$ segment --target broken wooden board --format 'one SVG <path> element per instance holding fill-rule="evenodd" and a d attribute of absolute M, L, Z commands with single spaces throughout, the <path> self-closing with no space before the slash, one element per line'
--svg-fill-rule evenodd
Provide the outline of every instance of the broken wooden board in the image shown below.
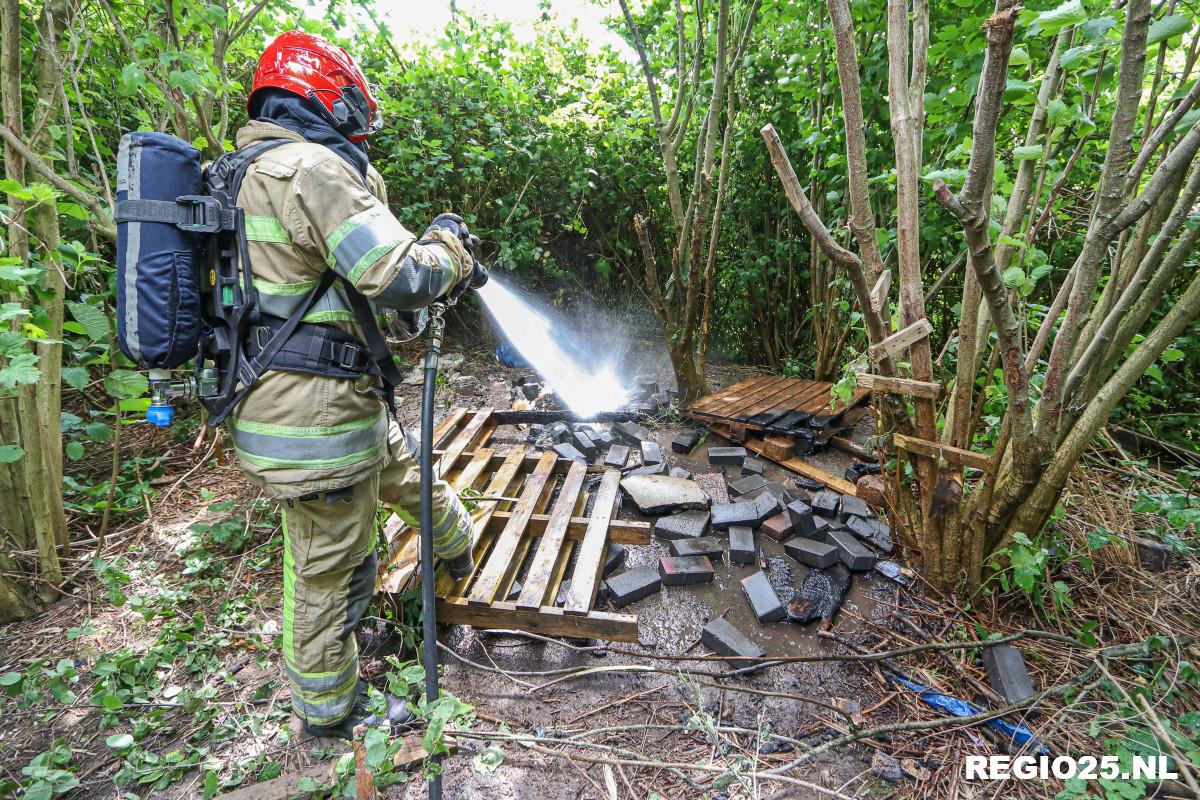
<path fill-rule="evenodd" d="M 979 453 L 948 445 L 924 440 L 902 434 L 897 433 L 892 435 L 896 448 L 915 454 L 935 458 L 940 458 L 953 465 L 960 467 L 969 467 L 981 470 L 988 470 L 992 459 L 988 454 Z"/>
<path fill-rule="evenodd" d="M 804 477 L 820 482 L 842 494 L 849 495 L 856 495 L 856 488 L 854 484 L 842 477 L 834 474 L 794 456 L 784 459 L 772 457 L 771 453 L 775 452 L 759 438 L 755 437 L 747 440 L 743 446 L 768 459 Z M 724 437 L 727 433 L 727 426 L 714 424 L 709 426 L 712 431 Z"/>
<path fill-rule="evenodd" d="M 685 415 L 701 421 L 718 423 L 737 430 L 778 432 L 785 434 L 803 429 L 819 430 L 837 424 L 846 411 L 866 401 L 871 392 L 860 388 L 854 392 L 848 404 L 840 404 L 835 410 L 831 404 L 832 383 L 776 376 L 758 376 L 732 385 L 697 400 L 682 411 Z"/>
<path fill-rule="evenodd" d="M 912 324 L 890 335 L 878 343 L 869 346 L 868 353 L 872 361 L 879 363 L 888 358 L 895 360 L 902 360 L 911 346 L 919 341 L 928 337 L 933 331 L 932 325 L 927 318 L 921 318 Z"/>
<path fill-rule="evenodd" d="M 499 423 L 491 408 L 472 413 L 456 409 L 434 429 L 435 471 L 460 494 L 472 489 L 481 500 L 465 496 L 475 528 L 474 567 L 470 575 L 457 581 L 441 570 L 436 581 L 438 622 L 530 631 L 548 635 L 596 638 L 630 642 L 638 640 L 636 615 L 599 612 L 592 609 L 605 556 L 611 543 L 649 544 L 651 524 L 614 519 L 620 471 L 593 468 L 582 462 L 561 458 L 552 452 L 531 452 L 523 444 L 504 454 L 495 453 L 487 444 Z M 405 592 L 418 582 L 419 535 L 394 513 L 384 525 L 390 556 L 377 588 L 390 595 Z M 555 604 L 568 568 L 573 568 L 567 610 Z M 595 508 L 584 514 L 590 494 L 584 487 L 598 479 Z"/>
<path fill-rule="evenodd" d="M 865 373 L 859 373 L 856 378 L 857 384 L 860 388 L 890 394 L 930 399 L 937 399 L 942 390 L 941 384 L 919 381 L 911 379 L 889 377 Z"/>

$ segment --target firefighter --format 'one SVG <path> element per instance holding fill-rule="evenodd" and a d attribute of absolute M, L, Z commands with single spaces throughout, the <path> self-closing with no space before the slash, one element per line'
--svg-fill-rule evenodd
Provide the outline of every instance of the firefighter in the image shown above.
<path fill-rule="evenodd" d="M 419 238 L 388 210 L 382 177 L 369 163 L 365 140 L 381 127 L 381 113 L 361 70 L 344 50 L 317 36 L 295 31 L 278 36 L 262 53 L 248 100 L 250 122 L 235 135 L 239 150 L 267 140 L 289 140 L 257 157 L 246 172 L 236 202 L 242 208 L 258 308 L 264 319 L 286 320 L 329 269 L 341 276 L 306 315 L 289 345 L 293 350 L 319 338 L 321 326 L 331 326 L 361 339 L 367 334 L 350 296 L 355 289 L 370 300 L 372 313 L 395 309 L 419 333 L 428 305 L 481 279 L 471 250 L 478 242 L 458 215 L 438 215 Z M 390 416 L 378 376 L 365 372 L 352 379 L 322 375 L 319 367 L 311 373 L 267 370 L 229 418 L 230 433 L 246 478 L 282 504 L 284 538 L 282 647 L 295 712 L 310 735 L 348 738 L 357 724 L 404 723 L 411 715 L 405 699 L 386 695 L 386 712 L 369 708 L 354 632 L 372 597 L 377 575 L 375 548 L 378 502 L 386 500 L 411 527 L 419 526 L 419 474 L 414 442 Z M 469 513 L 445 481 L 437 480 L 433 493 L 435 551 L 462 571 L 469 566 L 473 532 Z M 340 367 L 363 357 L 356 348 L 341 348 L 333 357 Z"/>

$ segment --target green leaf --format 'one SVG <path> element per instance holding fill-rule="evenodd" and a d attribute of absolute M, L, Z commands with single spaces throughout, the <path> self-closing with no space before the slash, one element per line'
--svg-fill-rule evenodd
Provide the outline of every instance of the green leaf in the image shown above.
<path fill-rule="evenodd" d="M 1050 101 L 1047 105 L 1047 119 L 1050 124 L 1057 125 L 1070 120 L 1074 115 L 1073 109 L 1061 100 L 1056 98 Z"/>
<path fill-rule="evenodd" d="M 87 336 L 94 341 L 107 341 L 109 334 L 109 323 L 101 309 L 94 305 L 69 301 L 65 303 L 72 316 L 83 328 Z"/>
<path fill-rule="evenodd" d="M 82 443 L 75 441 L 67 443 L 64 449 L 67 458 L 72 461 L 76 461 L 84 456 L 85 452 L 85 449 Z"/>
<path fill-rule="evenodd" d="M 1003 277 L 1004 283 L 1008 286 L 1015 286 L 1024 282 L 1025 278 L 1025 274 L 1021 267 L 1013 266 L 1004 271 Z"/>
<path fill-rule="evenodd" d="M 62 368 L 61 373 L 62 380 L 68 385 L 77 390 L 82 391 L 88 384 L 90 377 L 88 370 L 86 368 L 78 366 L 68 366 Z"/>
<path fill-rule="evenodd" d="M 387 756 L 388 737 L 378 728 L 368 728 L 364 736 L 364 743 L 367 768 L 373 772 L 377 771 L 384 762 Z"/>
<path fill-rule="evenodd" d="M 1010 66 L 1025 66 L 1032 63 L 1028 52 L 1024 47 L 1013 47 L 1010 56 Z"/>
<path fill-rule="evenodd" d="M 0 674 L 0 686 L 12 686 L 22 681 L 23 677 L 22 673 L 12 672 Z"/>
<path fill-rule="evenodd" d="M 10 320 L 29 315 L 30 311 L 17 302 L 7 302 L 0 305 L 0 322 L 6 322 Z"/>
<path fill-rule="evenodd" d="M 1186 356 L 1183 351 L 1176 348 L 1169 348 L 1162 353 L 1159 360 L 1165 363 L 1169 363 L 1181 360 Z"/>
<path fill-rule="evenodd" d="M 1194 109 L 1184 114 L 1172 129 L 1172 133 L 1184 133 L 1195 125 L 1200 119 L 1200 109 Z"/>
<path fill-rule="evenodd" d="M 9 363 L 0 370 L 0 388 L 11 390 L 20 385 L 31 385 L 37 383 L 41 376 L 40 371 L 37 366 L 38 356 L 28 353 L 23 353 L 9 357 Z"/>
<path fill-rule="evenodd" d="M 127 92 L 131 92 L 135 91 L 145 83 L 145 75 L 140 65 L 133 63 L 129 63 L 122 69 L 120 79 L 123 87 Z"/>
<path fill-rule="evenodd" d="M 1062 69 L 1068 71 L 1073 70 L 1085 64 L 1088 56 L 1095 47 L 1092 45 L 1083 45 L 1072 47 L 1063 52 L 1060 58 L 1060 65 Z"/>
<path fill-rule="evenodd" d="M 124 704 L 120 698 L 112 694 L 106 694 L 102 699 L 102 706 L 108 710 L 117 710 L 123 707 Z M 109 746 L 113 746 L 111 742 Z"/>
<path fill-rule="evenodd" d="M 132 370 L 116 369 L 103 378 L 104 389 L 112 396 L 120 400 L 139 398 L 148 391 L 148 380 L 144 374 Z"/>
<path fill-rule="evenodd" d="M 1080 0 L 1068 0 L 1056 8 L 1043 12 L 1033 21 L 1032 28 L 1035 32 L 1045 36 L 1055 35 L 1065 28 L 1085 22 L 1088 18 Z"/>
<path fill-rule="evenodd" d="M 12 444 L 4 444 L 0 446 L 0 463 L 6 464 L 15 462 L 25 455 L 23 448 L 18 445 Z"/>
<path fill-rule="evenodd" d="M 1116 26 L 1117 22 L 1115 18 L 1108 15 L 1089 20 L 1080 27 L 1080 32 L 1084 39 L 1094 43 L 1098 42 L 1104 39 L 1109 31 Z"/>
<path fill-rule="evenodd" d="M 1018 161 L 1033 160 L 1040 160 L 1044 148 L 1040 145 L 1029 145 L 1027 146 L 1020 146 L 1013 149 L 1013 158 Z"/>
<path fill-rule="evenodd" d="M 1174 38 L 1188 32 L 1192 26 L 1191 20 L 1183 14 L 1171 14 L 1154 21 L 1149 27 L 1146 43 L 1148 47 Z"/>
<path fill-rule="evenodd" d="M 113 749 L 126 749 L 134 745 L 134 739 L 132 735 L 127 733 L 110 735 L 106 740 L 106 745 Z"/>

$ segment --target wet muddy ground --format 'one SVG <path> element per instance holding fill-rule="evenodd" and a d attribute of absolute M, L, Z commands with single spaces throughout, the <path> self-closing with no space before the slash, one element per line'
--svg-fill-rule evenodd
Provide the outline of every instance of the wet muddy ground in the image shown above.
<path fill-rule="evenodd" d="M 710 654 L 699 642 L 702 626 L 722 614 L 774 657 L 844 653 L 842 646 L 816 636 L 820 622 L 803 627 L 786 622 L 762 625 L 754 617 L 740 587 L 740 579 L 760 567 L 717 563 L 713 583 L 664 589 L 619 611 L 638 615 L 638 643 L 613 647 L 633 652 L 579 652 L 557 644 L 516 636 L 482 633 L 465 627 L 443 628 L 442 641 L 475 667 L 445 655 L 444 687 L 474 705 L 483 719 L 504 720 L 512 730 L 540 735 L 635 724 L 676 725 L 681 728 L 701 708 L 727 725 L 768 730 L 814 743 L 836 736 L 845 721 L 824 707 L 772 694 L 811 697 L 828 703 L 840 698 L 853 700 L 866 710 L 885 698 L 864 667 L 837 662 L 784 664 L 722 680 L 767 694 L 741 693 L 700 685 L 669 671 L 683 667 L 721 676 L 730 669 L 717 662 L 669 660 L 669 656 Z M 572 764 L 506 743 L 503 763 L 489 775 L 476 768 L 473 760 L 484 744 L 464 739 L 446 763 L 446 798 L 518 798 L 525 800 L 606 796 L 599 764 Z M 898 586 L 873 573 L 857 574 L 833 628 L 842 636 L 855 641 L 897 601 Z M 844 786 L 869 794 L 873 788 L 869 768 L 871 748 L 851 747 L 827 754 L 806 765 L 798 776 L 830 788 Z M 672 452 L 670 442 L 686 422 L 676 418 L 650 427 L 668 462 L 697 474 L 723 471 L 728 479 L 740 476 L 739 468 L 708 466 L 706 448 L 730 443 L 712 433 L 688 456 Z M 680 784 L 659 786 L 641 781 L 633 769 L 632 796 L 623 783 L 618 796 L 648 797 L 652 789 L 664 797 L 744 797 L 704 792 Z M 479 384 L 479 402 L 507 408 L 510 370 L 491 371 Z M 625 567 L 654 566 L 668 551 L 666 543 L 655 539 L 645 546 L 628 546 Z M 851 456 L 831 449 L 809 460 L 839 476 L 851 462 Z M 756 796 L 797 798 L 818 796 L 814 791 L 763 782 Z M 536 674 L 581 667 L 605 669 L 544 688 L 535 687 L 554 676 Z M 526 431 L 505 425 L 491 440 L 498 451 L 524 440 Z M 655 752 L 658 734 L 630 736 L 624 745 L 642 752 Z M 768 461 L 765 478 L 789 484 L 798 476 Z M 782 545 L 759 533 L 755 542 L 770 558 L 783 556 Z M 796 753 L 764 754 L 759 769 L 784 764 Z M 424 798 L 424 782 L 418 779 L 407 787 L 405 798 Z M 650 520 L 624 501 L 619 512 L 622 518 Z M 751 375 L 743 369 L 713 381 L 724 386 Z M 787 558 L 797 588 L 808 569 Z M 869 434 L 869 419 L 856 425 L 855 439 Z M 623 671 L 648 664 L 668 672 Z"/>

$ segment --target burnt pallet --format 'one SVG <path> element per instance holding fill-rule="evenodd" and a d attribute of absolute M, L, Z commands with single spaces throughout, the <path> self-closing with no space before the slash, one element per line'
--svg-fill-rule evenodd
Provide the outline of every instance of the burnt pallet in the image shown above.
<path fill-rule="evenodd" d="M 775 376 L 758 376 L 737 383 L 697 400 L 684 410 L 685 414 L 695 419 L 728 425 L 732 428 L 790 435 L 803 430 L 822 430 L 837 426 L 847 411 L 860 405 L 870 396 L 870 390 L 863 388 L 856 389 L 848 403 L 834 408 L 831 404 L 832 383 Z"/>
<path fill-rule="evenodd" d="M 485 498 L 506 498 L 499 501 L 479 501 L 472 510 L 476 534 L 474 571 L 459 581 L 439 571 L 436 589 L 438 622 L 486 628 L 516 629 L 543 634 L 631 642 L 637 640 L 637 615 L 604 612 L 593 609 L 609 544 L 648 544 L 650 524 L 614 519 L 621 471 L 613 469 L 602 470 L 558 456 L 553 452 L 539 453 L 520 445 L 502 456 L 486 446 L 500 421 L 491 408 L 470 412 L 455 408 L 434 430 L 435 471 L 460 493 L 470 489 Z M 393 595 L 407 591 L 419 582 L 419 535 L 394 513 L 383 526 L 391 556 L 378 584 L 379 591 Z M 564 584 L 568 586 L 561 608 L 556 601 Z M 593 492 L 584 490 L 589 481 L 598 480 Z"/>

